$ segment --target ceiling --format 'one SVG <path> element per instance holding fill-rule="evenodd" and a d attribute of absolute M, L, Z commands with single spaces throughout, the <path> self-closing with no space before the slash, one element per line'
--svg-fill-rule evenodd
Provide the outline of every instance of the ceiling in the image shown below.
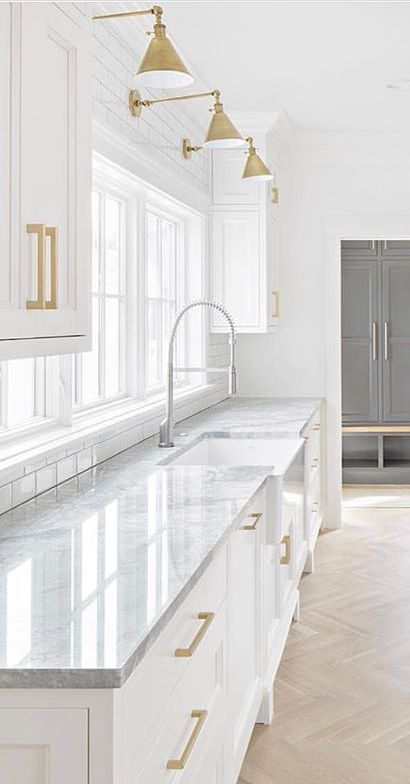
<path fill-rule="evenodd" d="M 225 0 L 189 1 L 170 0 L 162 3 L 168 32 L 197 74 L 211 87 L 221 87 L 225 106 L 229 110 L 272 112 L 272 116 L 285 109 L 294 126 L 312 130 L 389 131 L 410 130 L 410 91 L 386 89 L 388 80 L 410 77 L 410 2 L 366 2 L 359 0 L 329 2 L 272 0 L 264 2 L 257 0 L 229 2 Z"/>

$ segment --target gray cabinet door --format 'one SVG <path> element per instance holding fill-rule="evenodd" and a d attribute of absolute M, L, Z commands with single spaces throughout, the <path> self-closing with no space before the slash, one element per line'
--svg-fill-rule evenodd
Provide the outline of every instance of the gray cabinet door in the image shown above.
<path fill-rule="evenodd" d="M 377 257 L 377 241 L 373 240 L 343 240 L 341 244 L 342 248 L 342 254 L 343 258 L 347 258 L 351 257 L 356 258 L 364 256 L 365 258 Z"/>
<path fill-rule="evenodd" d="M 380 253 L 382 258 L 386 258 L 399 257 L 406 258 L 409 263 L 410 259 L 410 240 L 385 240 L 383 241 L 379 241 L 380 247 Z"/>
<path fill-rule="evenodd" d="M 378 271 L 377 262 L 370 259 L 350 259 L 345 256 L 344 247 L 342 247 L 342 416 L 344 422 L 374 423 L 378 421 L 378 337 L 377 333 L 378 289 Z"/>
<path fill-rule="evenodd" d="M 383 340 L 382 365 L 383 387 L 383 419 L 388 422 L 410 422 L 410 258 L 397 259 L 383 259 L 382 264 L 382 335 Z"/>

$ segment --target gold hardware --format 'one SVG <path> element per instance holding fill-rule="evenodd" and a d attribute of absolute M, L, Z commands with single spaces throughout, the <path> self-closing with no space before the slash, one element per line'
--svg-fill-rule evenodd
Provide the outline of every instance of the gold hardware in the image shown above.
<path fill-rule="evenodd" d="M 191 710 L 191 718 L 198 720 L 179 759 L 169 759 L 166 766 L 168 770 L 181 770 L 185 767 L 204 724 L 208 714 L 208 710 Z"/>
<path fill-rule="evenodd" d="M 319 466 L 319 458 L 315 458 L 312 463 L 311 466 L 313 468 L 315 468 Z"/>
<path fill-rule="evenodd" d="M 248 156 L 242 175 L 242 179 L 248 179 L 258 181 L 273 180 L 273 175 L 259 156 L 257 155 L 255 146 L 254 146 L 252 137 L 248 137 L 246 140 L 248 143 Z"/>
<path fill-rule="evenodd" d="M 244 140 L 223 110 L 223 106 L 220 100 L 221 92 L 217 89 L 205 92 L 154 99 L 142 99 L 140 92 L 134 89 L 129 92 L 128 102 L 130 112 L 133 117 L 140 117 L 143 108 L 149 108 L 155 104 L 187 100 L 206 97 L 214 97 L 213 115 L 204 142 L 204 147 L 213 148 L 228 148 L 232 147 L 243 146 Z"/>
<path fill-rule="evenodd" d="M 278 290 L 274 290 L 273 289 L 272 294 L 274 298 L 274 310 L 272 314 L 273 319 L 274 318 L 278 318 L 280 315 L 280 291 Z"/>
<path fill-rule="evenodd" d="M 45 224 L 27 224 L 26 229 L 28 233 L 37 233 L 37 300 L 26 300 L 26 309 L 44 309 L 44 280 L 45 258 L 45 240 L 46 228 Z"/>
<path fill-rule="evenodd" d="M 314 431 L 319 431 L 320 429 L 320 422 L 319 422 L 315 423 L 315 424 L 313 428 Z"/>
<path fill-rule="evenodd" d="M 58 231 L 57 227 L 49 227 L 44 224 L 27 224 L 27 233 L 37 233 L 38 237 L 37 256 L 37 300 L 26 300 L 26 309 L 57 309 L 58 273 Z M 46 253 L 46 237 L 50 237 L 51 243 L 50 271 L 51 291 L 51 296 L 49 300 L 45 300 L 45 275 Z"/>
<path fill-rule="evenodd" d="M 253 518 L 254 522 L 251 524 L 241 526 L 241 530 L 250 531 L 254 531 L 256 528 L 258 522 L 263 515 L 262 513 L 252 513 L 247 517 Z"/>
<path fill-rule="evenodd" d="M 182 154 L 185 160 L 189 160 L 191 158 L 192 152 L 196 152 L 201 150 L 204 148 L 203 147 L 199 145 L 195 146 L 191 146 L 190 139 L 188 138 L 183 138 L 182 143 Z"/>
<path fill-rule="evenodd" d="M 177 648 L 174 653 L 175 657 L 191 657 L 199 645 L 206 633 L 215 616 L 214 612 L 200 612 L 197 616 L 199 620 L 203 620 L 204 622 L 190 644 L 187 648 Z"/>
<path fill-rule="evenodd" d="M 318 502 L 316 501 L 312 504 L 311 511 L 312 513 L 316 513 L 318 510 Z"/>
<path fill-rule="evenodd" d="M 271 203 L 276 204 L 280 203 L 279 202 L 279 191 L 278 187 L 274 186 L 271 190 Z"/>
<path fill-rule="evenodd" d="M 139 83 L 151 87 L 182 87 L 192 83 L 193 79 L 166 34 L 166 28 L 162 21 L 163 8 L 155 5 L 148 9 L 97 15 L 92 17 L 94 21 L 114 19 L 128 17 L 151 14 L 155 15 L 155 22 L 149 43 L 138 69 L 136 78 Z"/>
<path fill-rule="evenodd" d="M 280 562 L 281 565 L 287 565 L 290 563 L 291 557 L 291 544 L 290 535 L 284 535 L 280 543 L 285 545 L 285 555 L 281 557 Z"/>
<path fill-rule="evenodd" d="M 51 295 L 50 299 L 45 301 L 44 307 L 47 309 L 57 309 L 58 305 L 57 303 L 58 297 L 58 231 L 57 227 L 48 227 L 47 225 L 45 233 L 46 236 L 50 237 L 51 243 L 50 272 L 50 281 Z"/>

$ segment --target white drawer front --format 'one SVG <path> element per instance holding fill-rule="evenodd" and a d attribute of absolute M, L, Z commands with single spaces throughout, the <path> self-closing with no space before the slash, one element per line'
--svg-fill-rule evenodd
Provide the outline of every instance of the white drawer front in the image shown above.
<path fill-rule="evenodd" d="M 125 784 L 162 784 L 162 782 L 192 782 L 200 770 L 203 757 L 211 743 L 214 742 L 221 727 L 227 707 L 226 684 L 226 653 L 227 649 L 226 632 L 226 606 L 224 603 L 216 616 L 206 644 L 198 652 L 198 658 L 191 663 L 157 722 L 141 754 L 136 755 L 132 768 L 125 772 Z"/>
<path fill-rule="evenodd" d="M 196 670 L 197 665 L 203 658 L 214 644 L 215 629 L 218 625 L 217 614 L 226 594 L 226 549 L 224 548 L 205 572 L 198 584 L 188 597 L 122 690 L 122 737 L 124 770 L 135 769 L 136 759 L 141 763 L 140 749 L 143 757 L 146 753 L 146 739 L 162 719 L 164 709 L 174 691 L 181 689 L 191 669 Z"/>

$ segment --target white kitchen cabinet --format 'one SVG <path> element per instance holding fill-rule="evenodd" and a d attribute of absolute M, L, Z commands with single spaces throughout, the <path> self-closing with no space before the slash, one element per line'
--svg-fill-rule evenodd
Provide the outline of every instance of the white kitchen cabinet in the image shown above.
<path fill-rule="evenodd" d="M 229 549 L 229 651 L 228 688 L 230 712 L 230 719 L 232 780 L 236 781 L 257 715 L 261 698 L 260 687 L 260 606 L 261 584 L 260 580 L 261 532 L 263 517 L 262 497 L 260 495 L 254 506 L 254 511 L 242 521 L 238 529 L 231 537 Z"/>
<path fill-rule="evenodd" d="M 86 709 L 38 709 L 0 708 L 0 779 L 3 784 L 76 784 L 88 784 L 88 742 L 87 729 L 88 713 Z"/>
<path fill-rule="evenodd" d="M 0 156 L 0 358 L 53 354 L 90 348 L 90 255 L 91 121 L 90 36 L 89 19 L 75 24 L 63 11 L 51 2 L 5 3 L 0 5 L 0 129 L 2 141 Z"/>
<path fill-rule="evenodd" d="M 305 572 L 312 572 L 314 568 L 314 551 L 316 543 L 323 521 L 324 510 L 323 505 L 323 477 L 321 468 L 322 458 L 322 425 L 320 408 L 306 427 L 303 434 L 306 440 L 305 487 L 305 506 L 304 515 L 305 537 L 307 545 L 307 555 L 305 567 Z"/>
<path fill-rule="evenodd" d="M 280 314 L 279 261 L 279 232 L 278 211 L 269 200 L 269 188 L 267 184 L 246 183 L 239 178 L 245 161 L 243 151 L 231 150 L 229 154 L 215 153 L 213 159 L 212 261 L 212 296 L 229 310 L 233 316 L 238 333 L 264 333 L 278 329 Z M 226 324 L 215 311 L 212 323 L 213 332 L 226 332 Z"/>

